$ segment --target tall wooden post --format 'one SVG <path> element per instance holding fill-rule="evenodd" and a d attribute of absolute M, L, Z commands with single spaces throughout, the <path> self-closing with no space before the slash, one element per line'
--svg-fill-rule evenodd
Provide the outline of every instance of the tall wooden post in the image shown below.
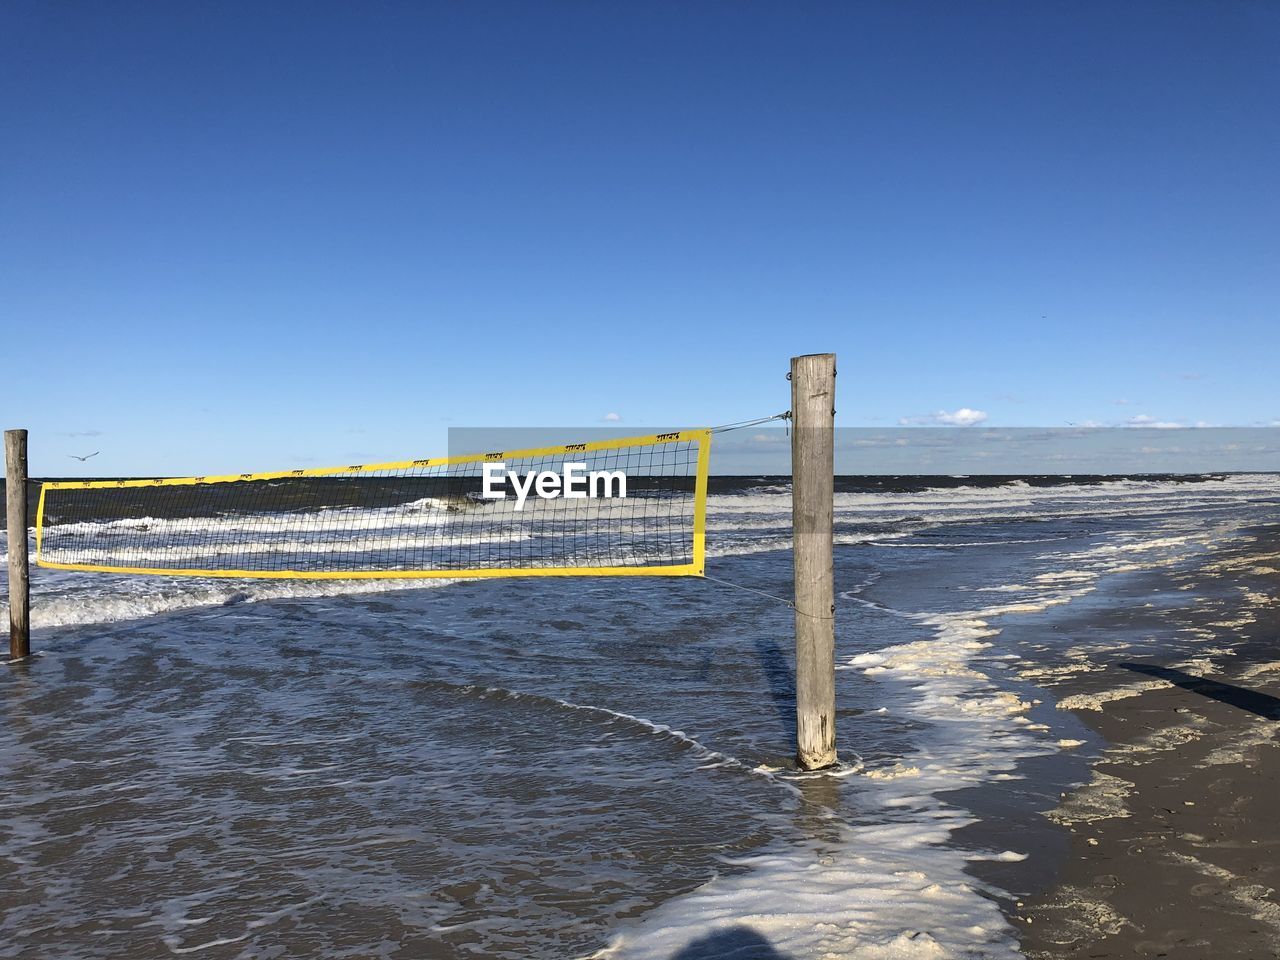
<path fill-rule="evenodd" d="M 24 428 L 5 431 L 7 521 L 8 591 L 10 618 L 10 660 L 16 660 L 30 655 L 29 632 L 29 599 L 27 479 L 27 432 Z"/>
<path fill-rule="evenodd" d="M 832 765 L 837 761 L 835 735 L 833 521 L 835 354 L 817 354 L 791 358 L 793 535 L 794 551 L 797 728 L 797 760 L 803 769 L 816 769 Z"/>

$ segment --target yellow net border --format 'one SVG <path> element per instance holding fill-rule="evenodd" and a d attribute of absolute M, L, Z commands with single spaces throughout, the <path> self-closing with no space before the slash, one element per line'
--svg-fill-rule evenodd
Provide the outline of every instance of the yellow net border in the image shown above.
<path fill-rule="evenodd" d="M 702 576 L 704 572 L 707 486 L 712 430 L 693 429 L 636 437 L 610 439 L 571 444 L 446 457 L 252 473 L 170 478 L 43 482 L 36 514 L 36 564 L 45 568 L 74 571 L 202 577 L 268 579 L 399 579 L 576 576 Z M 434 468 L 498 461 L 560 456 L 677 443 L 696 443 L 697 452 L 693 499 L 692 558 L 688 563 L 668 565 L 505 567 L 480 567 L 459 569 L 357 570 L 260 570 L 158 567 L 59 562 L 44 558 L 46 500 L 53 491 L 213 485 L 249 481 L 352 476 L 418 468 Z"/>

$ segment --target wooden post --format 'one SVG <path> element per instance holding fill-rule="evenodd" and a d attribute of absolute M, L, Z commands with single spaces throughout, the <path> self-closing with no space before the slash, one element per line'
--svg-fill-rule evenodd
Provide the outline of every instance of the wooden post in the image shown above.
<path fill-rule="evenodd" d="M 797 758 L 802 769 L 817 769 L 837 763 L 835 733 L 833 527 L 835 354 L 817 354 L 791 358 L 793 527 L 795 595 Z"/>
<path fill-rule="evenodd" d="M 30 656 L 29 627 L 29 601 L 27 478 L 27 432 L 24 428 L 5 431 L 8 575 L 8 593 L 10 617 L 10 661 Z"/>

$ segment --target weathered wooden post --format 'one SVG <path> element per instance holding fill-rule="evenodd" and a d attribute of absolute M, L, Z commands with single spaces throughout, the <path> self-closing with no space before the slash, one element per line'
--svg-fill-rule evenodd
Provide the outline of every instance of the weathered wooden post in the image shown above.
<path fill-rule="evenodd" d="M 813 354 L 791 359 L 792 465 L 796 667 L 797 756 L 801 768 L 816 769 L 836 764 L 835 725 L 833 534 L 835 354 Z"/>
<path fill-rule="evenodd" d="M 23 429 L 5 430 L 7 522 L 8 588 L 10 619 L 10 660 L 28 657 L 30 653 L 29 630 L 29 597 L 27 479 L 27 431 Z"/>

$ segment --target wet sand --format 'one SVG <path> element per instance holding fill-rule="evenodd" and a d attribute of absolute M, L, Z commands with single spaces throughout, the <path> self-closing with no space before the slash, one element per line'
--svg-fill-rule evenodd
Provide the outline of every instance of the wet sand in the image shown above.
<path fill-rule="evenodd" d="M 1067 794 L 1047 816 L 1069 833 L 1069 850 L 1055 885 L 1041 894 L 1012 902 L 1007 909 L 1029 958 L 1089 957 L 1270 958 L 1280 954 L 1280 820 L 1274 815 L 1280 790 L 1280 751 L 1275 749 L 1280 709 L 1280 526 L 1256 530 L 1253 542 L 1221 551 L 1193 569 L 1169 571 L 1139 579 L 1128 590 L 1128 605 L 1067 615 L 1053 628 L 1086 637 L 1105 635 L 1109 629 L 1149 634 L 1150 646 L 1104 651 L 1085 641 L 1055 664 L 1036 664 L 1037 681 L 1105 741 L 1088 784 Z"/>

